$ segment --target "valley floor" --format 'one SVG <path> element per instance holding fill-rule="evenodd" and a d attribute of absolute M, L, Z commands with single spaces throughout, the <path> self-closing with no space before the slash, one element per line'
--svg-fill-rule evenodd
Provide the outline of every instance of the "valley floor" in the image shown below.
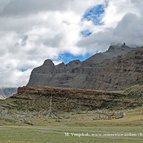
<path fill-rule="evenodd" d="M 95 115 L 94 112 L 82 113 L 66 113 L 60 115 L 60 116 L 65 118 L 57 119 L 42 118 L 40 117 L 27 119 L 27 121 L 23 122 L 17 120 L 16 119 L 14 123 L 14 118 L 12 119 L 4 117 L 0 117 L 0 143 L 134 143 L 134 142 L 138 143 L 142 143 L 143 141 L 143 108 L 138 108 L 130 110 L 125 110 L 125 117 L 120 119 L 104 120 L 96 120 L 94 119 Z"/>

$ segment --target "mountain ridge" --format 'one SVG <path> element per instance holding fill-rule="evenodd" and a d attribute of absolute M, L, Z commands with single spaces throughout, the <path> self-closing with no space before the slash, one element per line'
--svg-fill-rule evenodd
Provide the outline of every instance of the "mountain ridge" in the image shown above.
<path fill-rule="evenodd" d="M 32 72 L 28 83 L 27 86 L 35 86 L 39 85 L 42 86 L 44 85 L 54 87 L 78 88 L 85 89 L 93 89 L 106 90 L 104 89 L 111 90 L 120 89 L 136 82 L 138 79 L 143 78 L 143 73 L 142 75 L 143 68 L 142 64 L 143 60 L 143 48 L 140 47 L 136 48 L 131 48 L 124 43 L 125 44 L 119 45 L 111 45 L 107 51 L 102 53 L 98 53 L 92 56 L 86 60 L 82 62 L 78 60 L 76 60 L 72 61 L 67 64 L 62 63 L 58 65 L 55 66 L 51 60 L 46 60 L 42 66 L 35 68 Z"/>

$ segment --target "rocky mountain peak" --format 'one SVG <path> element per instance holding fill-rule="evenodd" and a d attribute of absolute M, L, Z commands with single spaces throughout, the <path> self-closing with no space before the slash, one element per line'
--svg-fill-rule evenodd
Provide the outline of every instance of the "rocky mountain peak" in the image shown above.
<path fill-rule="evenodd" d="M 98 53 L 92 56 L 83 63 L 87 65 L 92 64 L 100 64 L 107 60 L 110 60 L 119 56 L 126 54 L 134 49 L 135 48 L 131 48 L 124 43 L 122 44 L 114 44 L 110 45 L 109 49 L 106 51 L 102 53 Z"/>
<path fill-rule="evenodd" d="M 107 52 L 117 52 L 128 51 L 132 49 L 130 47 L 125 44 L 127 43 L 122 43 L 124 44 L 114 44 L 110 45 L 109 50 L 108 48 Z"/>
<path fill-rule="evenodd" d="M 52 60 L 48 59 L 44 61 L 43 66 L 54 66 L 54 62 L 53 64 Z"/>

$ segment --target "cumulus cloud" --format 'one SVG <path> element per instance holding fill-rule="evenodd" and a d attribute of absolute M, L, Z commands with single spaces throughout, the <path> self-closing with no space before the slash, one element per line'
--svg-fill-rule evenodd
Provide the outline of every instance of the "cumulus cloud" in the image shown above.
<path fill-rule="evenodd" d="M 132 0 L 119 0 L 121 1 L 113 0 L 109 0 L 108 6 L 105 11 L 105 15 L 104 16 L 103 21 L 105 24 L 105 26 L 110 27 L 116 27 L 116 26 L 121 19 L 122 21 L 122 19 L 126 14 L 130 13 L 138 15 L 140 15 L 139 11 L 138 10 L 134 4 L 134 3 L 130 1 Z"/>
<path fill-rule="evenodd" d="M 85 39 L 86 38 L 84 38 L 78 42 L 78 46 L 81 47 L 88 47 L 91 52 L 95 52 L 95 50 L 96 48 L 96 51 L 101 52 L 107 50 L 108 46 L 112 43 L 120 43 L 125 42 L 130 45 L 134 44 L 139 45 L 143 45 L 142 39 L 143 33 L 143 26 L 142 28 L 143 21 L 143 17 L 141 14 L 142 8 L 139 9 L 139 4 L 130 0 L 122 0 L 120 1 L 110 0 L 106 9 L 105 12 L 103 19 L 104 25 L 100 26 L 100 28 L 97 27 L 99 26 L 94 26 L 95 31 L 94 34 Z M 142 6 L 143 2 L 140 2 L 140 6 L 141 4 Z M 95 29 L 97 28 L 98 30 Z"/>
<path fill-rule="evenodd" d="M 45 59 L 52 59 L 56 64 L 60 62 L 59 59 L 59 55 L 66 53 L 70 53 L 76 56 L 81 55 L 79 56 L 89 53 L 94 53 L 98 51 L 103 51 L 107 49 L 111 42 L 120 42 L 124 41 L 129 43 L 138 44 L 142 44 L 141 36 L 143 36 L 142 27 L 143 22 L 141 12 L 143 11 L 142 6 L 143 2 L 139 1 L 129 0 L 123 0 L 119 1 L 115 0 L 85 0 L 87 1 L 79 0 L 0 0 L 0 60 L 1 64 L 0 71 L 0 76 L 1 80 L 0 82 L 0 86 L 18 86 L 25 85 L 28 81 L 30 73 L 33 68 L 38 66 L 42 64 Z M 82 21 L 82 17 L 87 10 L 92 7 L 96 6 L 98 4 L 107 4 L 107 6 L 101 20 L 105 24 L 101 25 L 96 25 L 91 21 Z M 81 37 L 81 31 L 87 29 L 93 33 L 93 34 L 88 37 Z M 126 32 L 124 32 L 126 28 Z"/>

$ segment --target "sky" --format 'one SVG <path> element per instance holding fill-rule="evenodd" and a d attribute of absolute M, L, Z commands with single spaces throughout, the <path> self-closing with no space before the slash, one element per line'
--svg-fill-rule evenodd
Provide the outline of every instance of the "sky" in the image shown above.
<path fill-rule="evenodd" d="M 0 71 L 0 87 L 15 87 L 26 85 L 29 79 L 32 69 L 43 64 L 46 59 L 51 59 L 56 65 L 62 62 L 66 63 L 78 59 L 82 61 L 94 54 L 98 52 L 102 52 L 106 51 L 111 43 L 120 43 L 125 42 L 130 45 L 143 45 L 143 8 L 143 0 L 0 0 L 0 64 L 1 62 Z"/>

